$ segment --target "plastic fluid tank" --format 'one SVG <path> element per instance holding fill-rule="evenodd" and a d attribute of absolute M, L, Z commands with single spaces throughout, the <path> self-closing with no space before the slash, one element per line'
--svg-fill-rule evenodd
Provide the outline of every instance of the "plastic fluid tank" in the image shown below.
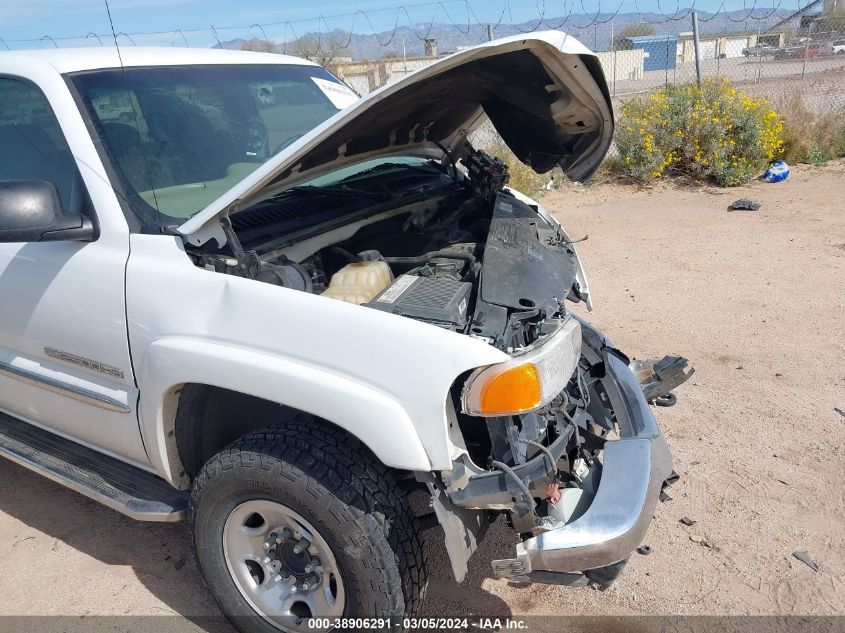
<path fill-rule="evenodd" d="M 323 296 L 360 305 L 370 301 L 392 283 L 392 275 L 388 264 L 383 261 L 361 261 L 346 265 L 332 276 L 328 288 L 323 292 Z"/>

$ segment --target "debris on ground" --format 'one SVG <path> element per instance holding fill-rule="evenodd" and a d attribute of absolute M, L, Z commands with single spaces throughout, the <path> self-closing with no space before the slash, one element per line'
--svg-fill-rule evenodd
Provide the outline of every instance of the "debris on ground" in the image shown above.
<path fill-rule="evenodd" d="M 762 206 L 758 203 L 748 199 L 739 199 L 730 204 L 729 210 L 744 210 L 757 211 Z"/>
<path fill-rule="evenodd" d="M 790 169 L 787 163 L 779 160 L 773 163 L 763 174 L 762 178 L 765 182 L 774 183 L 784 181 L 790 176 Z"/>
<path fill-rule="evenodd" d="M 650 545 L 643 545 L 637 548 L 638 553 L 645 556 L 649 555 L 652 551 L 652 549 Z"/>
<path fill-rule="evenodd" d="M 786 486 L 789 486 L 789 483 L 781 479 L 775 478 L 775 482 L 776 481 Z"/>
<path fill-rule="evenodd" d="M 185 564 L 185 559 L 180 559 L 176 561 L 175 560 L 174 567 L 177 571 L 178 570 L 182 568 Z"/>
<path fill-rule="evenodd" d="M 845 410 L 842 409 L 838 407 L 834 407 L 834 411 L 838 413 L 842 416 L 845 417 Z"/>
<path fill-rule="evenodd" d="M 686 526 L 690 526 L 694 525 L 698 522 L 686 516 L 684 516 L 678 521 L 681 523 L 685 525 Z"/>
<path fill-rule="evenodd" d="M 660 494 L 659 495 L 659 501 L 662 502 L 666 502 L 671 501 L 674 499 L 664 491 L 661 490 Z"/>
<path fill-rule="evenodd" d="M 794 551 L 792 554 L 793 557 L 800 561 L 804 563 L 809 567 L 815 572 L 819 572 L 819 568 L 816 562 L 812 559 L 807 551 L 800 550 L 802 551 Z"/>
<path fill-rule="evenodd" d="M 689 536 L 690 541 L 711 549 L 715 549 L 713 544 L 705 536 L 697 534 L 693 534 Z"/>

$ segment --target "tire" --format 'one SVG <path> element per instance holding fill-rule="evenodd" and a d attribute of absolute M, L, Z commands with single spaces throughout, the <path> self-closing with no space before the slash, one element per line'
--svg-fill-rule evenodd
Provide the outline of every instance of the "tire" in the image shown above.
<path fill-rule="evenodd" d="M 335 561 L 339 580 L 331 580 L 342 587 L 342 618 L 397 618 L 415 613 L 423 597 L 427 581 L 426 566 L 420 529 L 394 476 L 358 440 L 312 421 L 308 425 L 297 422 L 247 435 L 207 461 L 194 482 L 189 509 L 189 522 L 199 566 L 210 590 L 226 616 L 243 632 L 254 633 L 283 630 L 300 631 L 313 630 L 306 621 L 268 621 L 274 614 L 260 613 L 248 601 L 243 579 L 238 580 L 238 568 L 227 565 L 228 521 L 249 504 L 281 504 L 299 518 L 305 533 L 314 529 L 331 552 L 321 556 Z M 228 557 L 233 566 L 240 564 L 235 555 Z"/>

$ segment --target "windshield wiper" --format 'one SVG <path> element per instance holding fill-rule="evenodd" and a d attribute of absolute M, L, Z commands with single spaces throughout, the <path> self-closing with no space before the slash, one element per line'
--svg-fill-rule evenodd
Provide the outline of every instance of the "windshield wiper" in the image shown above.
<path fill-rule="evenodd" d="M 354 180 L 371 175 L 380 171 L 391 168 L 396 169 L 412 171 L 429 175 L 443 175 L 443 172 L 435 166 L 428 166 L 414 165 L 397 162 L 389 162 L 380 164 L 363 171 L 351 175 L 338 181 L 338 184 Z"/>
<path fill-rule="evenodd" d="M 370 191 L 346 187 L 347 186 L 325 186 L 303 185 L 290 188 L 272 197 L 271 199 L 277 199 L 291 195 L 309 194 L 330 195 L 342 196 L 380 200 L 386 200 L 396 196 L 386 191 Z"/>

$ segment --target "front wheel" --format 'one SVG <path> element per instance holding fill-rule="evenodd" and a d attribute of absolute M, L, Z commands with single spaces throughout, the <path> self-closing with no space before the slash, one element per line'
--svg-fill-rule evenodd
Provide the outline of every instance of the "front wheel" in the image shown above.
<path fill-rule="evenodd" d="M 361 444 L 330 429 L 299 423 L 248 435 L 211 459 L 197 476 L 191 496 L 190 519 L 198 561 L 209 588 L 226 615 L 241 630 L 251 633 L 277 631 L 295 632 L 320 630 L 311 618 L 328 621 L 337 618 L 398 618 L 414 612 L 424 592 L 426 573 L 419 527 L 396 480 Z"/>

